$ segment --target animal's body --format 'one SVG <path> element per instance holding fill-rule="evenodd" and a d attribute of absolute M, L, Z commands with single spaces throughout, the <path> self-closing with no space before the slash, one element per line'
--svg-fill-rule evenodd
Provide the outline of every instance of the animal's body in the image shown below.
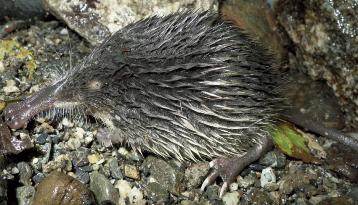
<path fill-rule="evenodd" d="M 191 12 L 182 12 L 163 17 L 153 17 L 129 25 L 116 33 L 97 48 L 77 66 L 52 85 L 45 88 L 22 102 L 10 105 L 5 110 L 7 124 L 14 129 L 24 126 L 29 119 L 40 112 L 51 108 L 79 109 L 99 118 L 112 134 L 112 140 L 116 142 L 124 142 L 136 149 L 146 150 L 164 157 L 172 157 L 183 160 L 220 159 L 211 164 L 217 169 L 204 183 L 204 187 L 219 175 L 228 183 L 247 165 L 259 158 L 271 144 L 269 128 L 275 122 L 283 102 L 277 89 L 282 83 L 281 73 L 273 66 L 273 62 L 264 49 L 240 30 L 218 18 L 216 14 Z M 228 184 L 224 184 L 225 190 Z"/>

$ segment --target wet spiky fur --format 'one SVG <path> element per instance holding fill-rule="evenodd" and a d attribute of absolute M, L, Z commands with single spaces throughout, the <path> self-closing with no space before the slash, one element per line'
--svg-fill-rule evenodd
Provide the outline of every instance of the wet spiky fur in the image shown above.
<path fill-rule="evenodd" d="M 263 49 L 235 27 L 219 19 L 216 15 L 209 12 L 182 12 L 163 17 L 153 17 L 131 24 L 119 31 L 92 52 L 84 61 L 69 72 L 64 78 L 59 80 L 54 105 L 66 102 L 80 102 L 82 108 L 101 119 L 112 132 L 113 141 L 125 142 L 134 148 L 147 150 L 164 157 L 174 157 L 180 160 L 195 160 L 207 158 L 240 156 L 256 145 L 262 143 L 268 135 L 268 127 L 275 121 L 277 106 L 281 100 L 275 90 L 278 84 L 278 71 L 272 66 L 272 62 Z"/>

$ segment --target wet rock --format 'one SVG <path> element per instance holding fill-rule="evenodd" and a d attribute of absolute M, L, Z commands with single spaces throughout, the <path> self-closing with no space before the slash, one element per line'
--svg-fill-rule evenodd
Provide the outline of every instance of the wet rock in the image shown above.
<path fill-rule="evenodd" d="M 79 181 L 85 184 L 87 184 L 90 180 L 90 178 L 89 173 L 82 169 L 82 167 L 76 167 L 75 172 L 75 173 L 77 176 Z"/>
<path fill-rule="evenodd" d="M 40 172 L 38 173 L 32 177 L 33 182 L 36 184 L 40 183 L 45 177 L 46 176 L 42 173 Z"/>
<path fill-rule="evenodd" d="M 358 34 L 358 6 L 355 1 L 333 0 L 305 0 L 301 1 L 280 1 L 275 10 L 279 21 L 289 36 L 294 45 L 295 53 L 290 60 L 291 67 L 295 67 L 308 73 L 312 78 L 325 80 L 334 91 L 336 95 L 341 97 L 340 102 L 344 107 L 344 111 L 347 115 L 347 125 L 354 127 L 358 127 L 358 86 L 357 82 L 358 70 L 358 66 L 357 62 L 358 56 L 357 44 L 358 40 L 356 37 Z"/>
<path fill-rule="evenodd" d="M 168 162 L 163 160 L 155 157 L 149 157 L 145 160 L 144 165 L 145 167 L 149 168 L 150 176 L 163 187 L 170 191 L 170 192 L 178 195 L 183 189 L 183 184 L 181 183 L 184 178 L 183 172 L 182 172 L 176 167 L 172 166 Z"/>
<path fill-rule="evenodd" d="M 124 167 L 124 174 L 125 176 L 133 179 L 138 180 L 140 179 L 140 174 L 138 168 L 135 166 L 126 164 Z"/>
<path fill-rule="evenodd" d="M 21 186 L 23 187 L 18 187 L 16 190 L 16 196 L 19 205 L 30 205 L 33 203 L 31 203 L 35 193 L 35 188 L 31 186 Z"/>
<path fill-rule="evenodd" d="M 19 181 L 24 185 L 31 185 L 32 169 L 28 163 L 24 162 L 21 162 L 17 164 L 17 167 L 19 171 Z"/>
<path fill-rule="evenodd" d="M 19 140 L 16 136 L 11 135 L 10 129 L 7 126 L 3 121 L 1 117 L 0 119 L 0 154 L 17 154 L 27 149 L 29 149 L 33 147 L 33 145 L 29 138 L 24 138 Z"/>
<path fill-rule="evenodd" d="M 272 203 L 272 201 L 267 193 L 255 188 L 248 190 L 247 196 L 244 199 L 244 201 L 249 202 L 249 204 L 254 204 L 267 205 L 271 205 Z"/>
<path fill-rule="evenodd" d="M 44 133 L 39 135 L 38 135 L 36 139 L 36 143 L 41 144 L 39 145 L 43 145 L 47 142 L 48 134 Z"/>
<path fill-rule="evenodd" d="M 243 177 L 239 175 L 237 178 L 237 180 L 238 186 L 243 188 L 247 188 L 251 186 L 255 183 L 256 178 L 256 174 L 254 172 L 250 172 L 249 174 L 244 177 Z"/>
<path fill-rule="evenodd" d="M 224 195 L 222 200 L 223 200 L 224 205 L 235 205 L 239 204 L 240 198 L 241 196 L 239 192 L 235 191 L 233 192 L 229 192 Z"/>
<path fill-rule="evenodd" d="M 356 204 L 357 200 L 356 203 L 352 198 L 344 197 L 332 197 L 324 199 L 317 204 L 318 205 L 332 205 L 337 204 L 352 205 Z"/>
<path fill-rule="evenodd" d="M 187 182 L 187 187 L 193 189 L 191 188 L 195 188 L 199 187 L 205 178 L 209 170 L 209 168 L 208 163 L 204 162 L 200 163 L 195 163 L 193 164 L 185 170 L 185 179 Z"/>
<path fill-rule="evenodd" d="M 205 194 L 209 200 L 209 201 L 214 203 L 218 201 L 219 197 L 219 192 L 221 188 L 221 187 L 217 186 L 219 185 L 213 184 L 215 185 L 208 186 L 205 192 Z"/>
<path fill-rule="evenodd" d="M 342 145 L 338 143 L 334 143 L 327 152 L 327 157 L 325 161 L 328 163 L 327 167 L 332 170 L 346 177 L 352 181 L 353 182 L 358 182 L 358 162 L 357 153 Z"/>
<path fill-rule="evenodd" d="M 273 169 L 270 167 L 263 169 L 261 173 L 260 184 L 261 182 L 261 187 L 263 187 L 263 188 L 268 185 L 271 184 L 275 184 L 276 182 L 276 176 Z"/>
<path fill-rule="evenodd" d="M 55 171 L 49 175 L 37 186 L 36 191 L 33 202 L 33 205 L 54 204 L 61 204 L 65 205 L 78 204 L 93 204 L 95 203 L 93 195 L 90 190 L 87 189 L 85 185 L 80 182 L 72 177 L 61 172 Z"/>
<path fill-rule="evenodd" d="M 32 1 L 24 0 L 10 1 L 4 0 L 0 0 L 0 6 L 1 4 L 0 11 L 1 15 L 0 16 L 0 23 L 8 18 L 15 19 L 21 19 L 25 20 L 34 19 L 44 19 L 46 15 L 46 13 L 42 6 L 42 4 L 41 0 L 30 0 Z"/>
<path fill-rule="evenodd" d="M 353 199 L 353 200 L 358 201 L 358 186 L 355 186 L 354 188 L 353 186 L 351 190 L 347 195 Z"/>
<path fill-rule="evenodd" d="M 72 162 L 75 167 L 81 167 L 89 164 L 89 160 L 88 160 L 87 156 L 89 152 L 89 149 L 84 147 L 81 147 L 75 151 L 71 152 L 72 158 Z"/>
<path fill-rule="evenodd" d="M 128 195 L 129 200 L 130 204 L 140 205 L 144 205 L 146 204 L 146 200 L 144 198 L 143 194 L 138 188 L 134 187 L 133 187 Z"/>
<path fill-rule="evenodd" d="M 82 0 L 74 1 L 44 0 L 44 4 L 47 10 L 58 18 L 62 20 L 72 29 L 89 41 L 92 45 L 97 45 L 116 31 L 128 24 L 150 15 L 162 15 L 172 13 L 182 8 L 201 9 L 205 10 L 212 9 L 217 10 L 218 4 L 217 0 L 190 0 L 176 1 L 174 2 L 170 0 L 142 1 L 128 1 L 128 0 L 117 2 L 119 1 L 90 1 Z"/>
<path fill-rule="evenodd" d="M 277 150 L 275 150 L 267 153 L 264 157 L 260 158 L 259 162 L 261 165 L 273 167 L 282 168 L 285 166 L 286 162 L 286 156 L 281 152 Z"/>
<path fill-rule="evenodd" d="M 129 194 L 130 193 L 132 188 L 131 187 L 130 183 L 128 181 L 124 180 L 118 180 L 116 184 L 115 183 L 115 188 L 118 189 L 119 193 L 119 198 L 120 196 L 119 200 L 120 204 L 125 204 L 125 202 L 128 198 Z"/>
<path fill-rule="evenodd" d="M 98 203 L 100 203 L 104 201 L 110 201 L 116 203 L 119 199 L 119 193 L 105 176 L 97 172 L 92 172 L 90 175 L 90 188 L 93 192 Z"/>
<path fill-rule="evenodd" d="M 291 193 L 293 190 L 304 187 L 304 185 L 307 185 L 311 183 L 309 182 L 316 180 L 317 178 L 315 175 L 303 173 L 293 173 L 285 176 L 278 182 L 280 191 L 287 194 Z"/>
<path fill-rule="evenodd" d="M 91 154 L 87 156 L 88 160 L 90 164 L 95 164 L 99 162 L 101 157 L 100 156 L 99 154 Z"/>
<path fill-rule="evenodd" d="M 118 161 L 117 159 L 111 159 L 109 162 L 109 166 L 111 174 L 112 177 L 116 179 L 122 179 L 123 177 L 121 170 L 119 166 Z"/>
<path fill-rule="evenodd" d="M 159 202 L 161 203 L 168 204 L 169 198 L 169 193 L 167 189 L 163 186 L 160 184 L 156 182 L 152 182 L 148 184 L 146 188 L 148 198 L 153 201 Z"/>

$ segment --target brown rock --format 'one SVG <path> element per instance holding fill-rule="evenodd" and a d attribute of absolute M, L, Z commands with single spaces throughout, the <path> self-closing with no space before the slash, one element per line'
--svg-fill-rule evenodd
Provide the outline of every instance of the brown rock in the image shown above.
<path fill-rule="evenodd" d="M 43 180 L 37 187 L 37 188 L 32 205 L 66 205 L 95 204 L 95 200 L 91 191 L 83 184 L 74 178 L 67 175 L 61 172 L 54 171 Z"/>

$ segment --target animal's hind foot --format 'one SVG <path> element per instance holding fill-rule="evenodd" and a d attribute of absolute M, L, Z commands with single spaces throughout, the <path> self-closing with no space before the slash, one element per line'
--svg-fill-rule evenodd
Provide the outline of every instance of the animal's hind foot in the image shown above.
<path fill-rule="evenodd" d="M 222 198 L 224 194 L 227 190 L 230 184 L 235 181 L 235 179 L 242 170 L 253 162 L 257 160 L 269 150 L 272 146 L 272 142 L 270 138 L 263 138 L 262 144 L 258 144 L 254 147 L 250 149 L 243 155 L 238 157 L 228 158 L 219 158 L 215 159 L 208 164 L 212 170 L 208 177 L 204 181 L 201 187 L 202 192 L 209 185 L 213 184 L 219 175 L 224 182 L 221 188 L 219 193 L 219 197 Z"/>
<path fill-rule="evenodd" d="M 224 195 L 228 188 L 230 184 L 234 182 L 239 173 L 249 164 L 245 163 L 247 160 L 243 159 L 247 155 L 245 155 L 241 157 L 231 158 L 218 158 L 210 162 L 209 165 L 212 170 L 205 180 L 204 181 L 201 187 L 201 191 L 204 191 L 205 188 L 210 185 L 214 183 L 217 178 L 217 177 L 221 177 L 222 181 L 223 179 L 223 184 L 220 190 L 219 195 L 220 199 Z"/>

